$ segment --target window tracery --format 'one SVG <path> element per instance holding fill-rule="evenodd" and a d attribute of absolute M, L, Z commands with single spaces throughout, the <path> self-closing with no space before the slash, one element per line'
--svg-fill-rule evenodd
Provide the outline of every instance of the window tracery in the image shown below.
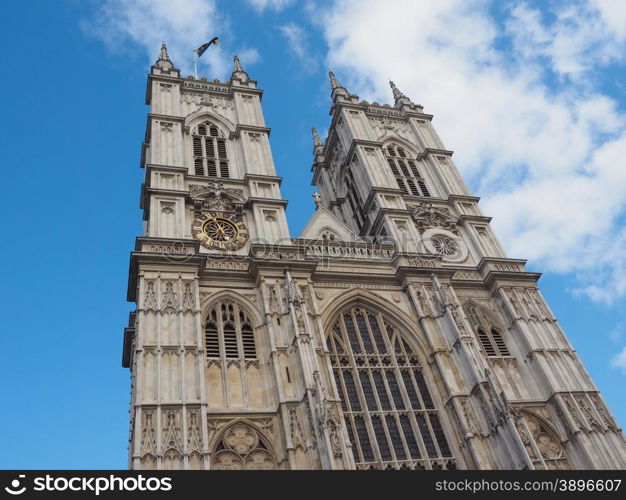
<path fill-rule="evenodd" d="M 355 460 L 359 468 L 455 468 L 454 459 L 425 379 L 417 355 L 396 329 L 380 314 L 359 306 L 354 306 L 342 312 L 329 332 L 328 344 L 331 352 L 331 362 L 336 383 L 341 395 L 343 410 Z"/>
<path fill-rule="evenodd" d="M 236 423 L 226 430 L 216 445 L 213 454 L 213 464 L 212 469 L 219 470 L 273 470 L 278 468 L 276 459 L 270 450 L 268 445 L 255 429 L 251 426 L 244 423 Z"/>

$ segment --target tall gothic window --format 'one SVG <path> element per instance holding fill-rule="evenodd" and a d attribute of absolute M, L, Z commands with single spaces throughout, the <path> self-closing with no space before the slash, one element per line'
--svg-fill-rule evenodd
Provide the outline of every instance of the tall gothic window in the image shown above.
<path fill-rule="evenodd" d="M 192 134 L 194 165 L 194 175 L 224 178 L 229 178 L 229 166 L 226 147 L 226 141 L 221 132 L 215 125 L 207 122 L 198 125 Z"/>
<path fill-rule="evenodd" d="M 405 195 L 422 196 L 427 197 L 431 196 L 423 178 L 418 170 L 415 159 L 409 157 L 405 149 L 395 144 L 391 144 L 383 148 L 387 162 L 395 177 L 399 187 Z"/>
<path fill-rule="evenodd" d="M 454 469 L 455 464 L 432 398 L 421 369 L 417 355 L 402 338 L 401 334 L 380 315 L 358 305 L 342 312 L 329 333 L 328 345 L 331 351 L 331 362 L 336 382 L 342 401 L 342 406 L 355 459 L 359 468 L 369 468 Z"/>
<path fill-rule="evenodd" d="M 252 324 L 245 311 L 232 301 L 224 301 L 215 305 L 208 315 L 205 331 L 206 354 L 207 358 L 236 359 L 256 359 L 256 350 Z"/>
<path fill-rule="evenodd" d="M 501 334 L 501 327 L 495 324 L 495 322 L 488 313 L 487 313 L 480 307 L 472 303 L 467 303 L 465 309 L 484 352 L 489 357 L 510 356 L 509 350 Z"/>
<path fill-rule="evenodd" d="M 364 223 L 364 218 L 362 210 L 362 205 L 355 180 L 353 175 L 351 169 L 348 169 L 346 175 L 347 196 L 347 200 L 353 213 L 353 216 L 360 232 Z"/>

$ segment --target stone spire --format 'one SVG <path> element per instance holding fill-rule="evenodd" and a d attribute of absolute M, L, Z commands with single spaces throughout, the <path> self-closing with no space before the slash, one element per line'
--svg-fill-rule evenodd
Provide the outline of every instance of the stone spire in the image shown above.
<path fill-rule="evenodd" d="M 345 87 L 341 85 L 337 79 L 332 71 L 329 71 L 329 74 L 331 86 L 331 90 L 333 97 L 339 94 L 347 96 L 349 94 L 348 93 Z"/>
<path fill-rule="evenodd" d="M 173 64 L 169 57 L 166 44 L 167 43 L 163 42 L 161 48 L 159 57 L 153 66 L 155 66 L 164 70 L 169 70 L 173 68 Z"/>
<path fill-rule="evenodd" d="M 389 83 L 392 90 L 394 99 L 397 100 L 401 98 L 406 97 L 397 87 L 392 80 L 389 80 Z"/>
<path fill-rule="evenodd" d="M 389 83 L 392 90 L 396 108 L 397 107 L 400 107 L 404 104 L 409 105 L 413 104 L 411 100 L 401 91 L 398 88 L 392 80 L 389 80 Z"/>
<path fill-rule="evenodd" d="M 234 67 L 233 72 L 245 72 L 243 68 L 237 55 L 235 54 L 234 53 L 233 63 L 234 61 L 233 69 Z"/>
<path fill-rule="evenodd" d="M 246 82 L 249 80 L 249 76 L 241 64 L 238 57 L 235 53 L 233 56 L 233 71 L 231 76 L 231 80 L 238 80 L 241 82 Z"/>
<path fill-rule="evenodd" d="M 315 147 L 322 146 L 323 144 L 318 133 L 317 129 L 314 126 L 312 129 L 313 138 L 313 142 Z"/>

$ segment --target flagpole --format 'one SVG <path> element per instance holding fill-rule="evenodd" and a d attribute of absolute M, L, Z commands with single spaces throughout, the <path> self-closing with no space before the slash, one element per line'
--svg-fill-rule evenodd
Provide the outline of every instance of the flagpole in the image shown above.
<path fill-rule="evenodd" d="M 198 59 L 197 55 L 197 51 L 194 50 L 194 73 L 196 81 L 198 79 L 197 66 L 197 59 Z"/>

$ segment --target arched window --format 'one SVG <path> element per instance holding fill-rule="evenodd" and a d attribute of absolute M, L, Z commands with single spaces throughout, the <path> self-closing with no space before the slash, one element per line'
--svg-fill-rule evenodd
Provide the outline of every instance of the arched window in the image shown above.
<path fill-rule="evenodd" d="M 509 350 L 503 338 L 499 327 L 495 325 L 493 319 L 481 308 L 469 302 L 465 307 L 468 316 L 483 350 L 488 357 L 510 356 Z"/>
<path fill-rule="evenodd" d="M 342 399 L 342 406 L 356 462 L 360 468 L 443 468 L 454 469 L 455 464 L 432 398 L 421 369 L 418 357 L 396 329 L 380 315 L 358 305 L 342 312 L 330 331 L 328 341 L 335 380 Z"/>
<path fill-rule="evenodd" d="M 391 144 L 383 148 L 386 159 L 396 179 L 397 183 L 403 194 L 408 195 L 430 197 L 430 193 L 417 167 L 415 159 L 409 157 L 405 149 L 395 144 Z"/>
<path fill-rule="evenodd" d="M 213 307 L 208 316 L 205 328 L 206 358 L 237 359 L 257 359 L 256 350 L 252 324 L 246 312 L 235 303 L 230 301 L 222 301 Z"/>
<path fill-rule="evenodd" d="M 198 125 L 192 134 L 194 165 L 194 175 L 224 178 L 229 178 L 229 167 L 226 146 L 226 141 L 221 132 L 217 127 L 209 122 L 205 122 Z"/>

